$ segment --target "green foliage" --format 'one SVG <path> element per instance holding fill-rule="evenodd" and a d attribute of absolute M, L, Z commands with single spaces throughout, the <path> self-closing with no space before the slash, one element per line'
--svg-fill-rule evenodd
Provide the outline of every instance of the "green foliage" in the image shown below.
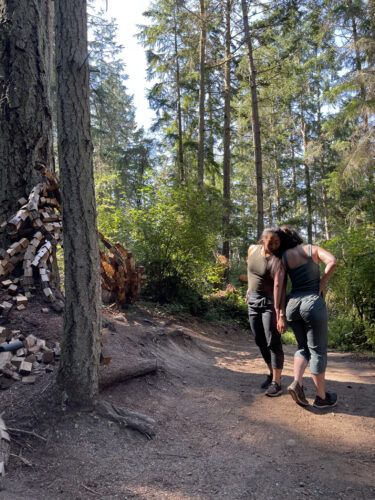
<path fill-rule="evenodd" d="M 208 296 L 206 299 L 206 310 L 204 316 L 205 319 L 211 321 L 220 321 L 225 322 L 232 321 L 238 323 L 244 328 L 249 328 L 248 315 L 248 307 L 245 298 L 239 293 L 229 292 L 225 294 L 225 299 L 214 295 Z"/>
<path fill-rule="evenodd" d="M 332 345 L 341 345 L 352 348 L 363 348 L 375 350 L 375 282 L 374 278 L 375 272 L 375 238 L 374 227 L 366 227 L 346 232 L 326 243 L 325 247 L 337 257 L 339 263 L 339 267 L 330 280 L 330 288 L 328 302 L 332 320 L 330 326 Z"/>
<path fill-rule="evenodd" d="M 292 345 L 297 345 L 297 342 L 294 334 L 291 329 L 288 329 L 285 333 L 281 335 L 281 339 L 283 344 Z"/>
<path fill-rule="evenodd" d="M 144 188 L 142 192 L 143 204 L 140 208 L 130 208 L 127 212 L 125 225 L 129 236 L 128 240 L 139 264 L 146 266 L 148 279 L 144 290 L 145 295 L 161 303 L 179 301 L 193 311 L 198 312 L 202 305 L 201 298 L 217 280 L 214 255 L 221 221 L 221 203 L 214 190 L 203 193 L 186 186 L 177 188 L 173 187 L 163 187 L 156 191 L 150 188 Z"/>

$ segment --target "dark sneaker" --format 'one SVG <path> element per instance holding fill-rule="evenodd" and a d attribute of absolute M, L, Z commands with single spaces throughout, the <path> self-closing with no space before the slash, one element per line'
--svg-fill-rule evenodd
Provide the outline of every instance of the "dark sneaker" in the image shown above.
<path fill-rule="evenodd" d="M 303 386 L 301 387 L 298 382 L 298 381 L 294 380 L 290 386 L 288 387 L 288 391 L 291 396 L 295 402 L 303 406 L 305 406 L 309 405 L 309 403 L 305 396 Z"/>
<path fill-rule="evenodd" d="M 281 385 L 280 385 L 274 381 L 273 381 L 265 393 L 267 396 L 271 397 L 275 397 L 280 395 L 282 391 Z"/>
<path fill-rule="evenodd" d="M 268 375 L 267 376 L 267 377 L 265 381 L 261 384 L 261 388 L 264 389 L 268 387 L 269 387 L 272 382 L 273 376 L 272 374 Z"/>
<path fill-rule="evenodd" d="M 323 408 L 334 407 L 337 403 L 337 394 L 335 393 L 330 393 L 326 392 L 326 397 L 323 399 L 316 395 L 313 405 L 316 408 L 322 409 Z"/>

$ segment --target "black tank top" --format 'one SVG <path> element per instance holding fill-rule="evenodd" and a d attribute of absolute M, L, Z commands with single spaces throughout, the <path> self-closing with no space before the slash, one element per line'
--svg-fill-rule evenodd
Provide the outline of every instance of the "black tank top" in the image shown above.
<path fill-rule="evenodd" d="M 302 292 L 315 293 L 319 294 L 320 280 L 320 268 L 318 264 L 313 261 L 312 254 L 312 249 L 311 245 L 308 245 L 308 260 L 306 263 L 294 268 L 290 268 L 287 261 L 287 252 L 284 252 L 283 257 L 286 267 L 292 283 L 292 289 L 291 294 Z"/>
<path fill-rule="evenodd" d="M 266 295 L 267 297 L 272 298 L 273 296 L 273 279 L 270 272 L 271 262 L 271 258 L 264 257 L 261 253 L 262 246 L 258 244 L 252 252 L 248 260 L 248 288 L 249 292 L 259 292 Z"/>

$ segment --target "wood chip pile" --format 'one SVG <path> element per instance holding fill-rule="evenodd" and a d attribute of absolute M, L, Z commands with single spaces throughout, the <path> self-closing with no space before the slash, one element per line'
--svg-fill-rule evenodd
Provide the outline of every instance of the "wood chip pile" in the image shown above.
<path fill-rule="evenodd" d="M 11 330 L 5 327 L 0 327 L 0 389 L 7 389 L 14 383 L 19 381 L 25 384 L 30 384 L 35 382 L 37 374 L 45 371 L 49 372 L 53 371 L 53 365 L 60 356 L 60 347 L 59 343 L 54 343 L 52 347 L 47 346 L 45 340 L 39 339 L 33 335 L 23 335 L 20 330 Z"/>

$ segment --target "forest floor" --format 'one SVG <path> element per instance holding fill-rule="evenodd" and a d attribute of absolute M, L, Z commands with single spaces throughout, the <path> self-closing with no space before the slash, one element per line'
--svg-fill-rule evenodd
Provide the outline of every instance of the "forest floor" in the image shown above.
<path fill-rule="evenodd" d="M 286 364 L 282 378 L 283 394 L 276 398 L 265 397 L 260 387 L 266 372 L 253 338 L 236 324 L 208 323 L 187 315 L 169 316 L 161 314 L 143 304 L 121 312 L 108 308 L 103 311 L 112 328 L 106 335 L 113 360 L 104 370 L 134 362 L 138 359 L 157 358 L 158 372 L 115 385 L 101 392 L 100 398 L 121 407 L 137 411 L 156 419 L 156 435 L 150 440 L 136 431 L 122 428 L 92 411 L 74 411 L 63 408 L 55 396 L 54 373 L 39 374 L 35 385 L 16 384 L 0 393 L 2 415 L 8 427 L 29 430 L 47 439 L 24 435 L 12 436 L 10 460 L 6 476 L 0 481 L 0 499 L 128 499 L 205 500 L 214 499 L 247 500 L 308 498 L 375 499 L 375 361 L 351 353 L 329 352 L 327 389 L 338 392 L 338 407 L 319 411 L 310 406 L 304 408 L 296 405 L 285 390 L 292 380 L 293 346 L 285 346 Z M 40 304 L 34 303 L 21 313 L 15 312 L 11 326 L 49 341 L 59 340 L 62 329 L 62 317 L 54 313 L 42 315 Z M 313 389 L 311 378 L 306 376 L 307 396 L 312 403 Z"/>

